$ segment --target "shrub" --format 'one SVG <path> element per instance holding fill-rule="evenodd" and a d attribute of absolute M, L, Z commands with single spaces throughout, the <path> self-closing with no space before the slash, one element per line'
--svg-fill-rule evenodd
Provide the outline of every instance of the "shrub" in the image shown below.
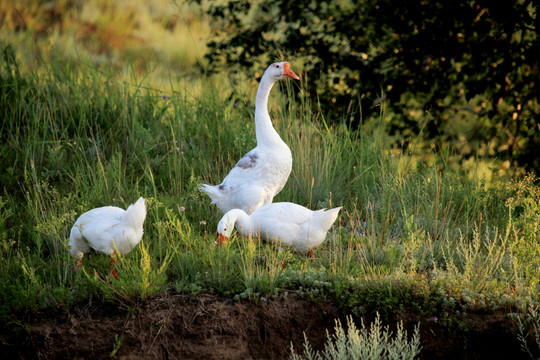
<path fill-rule="evenodd" d="M 449 143 L 463 156 L 475 155 L 515 157 L 520 163 L 531 167 L 539 164 L 534 150 L 540 133 L 533 130 L 538 126 L 539 104 L 539 87 L 535 81 L 538 71 L 538 40 L 536 32 L 536 6 L 532 0 L 509 2 L 489 2 L 482 0 L 437 1 L 401 2 L 386 0 L 349 2 L 336 0 L 319 2 L 309 0 L 261 2 L 230 0 L 208 8 L 209 14 L 224 24 L 217 32 L 214 40 L 209 43 L 208 63 L 216 69 L 223 67 L 255 67 L 259 75 L 271 60 L 286 58 L 302 63 L 307 76 L 307 91 L 322 104 L 323 109 L 347 111 L 357 124 L 378 113 L 383 102 L 393 113 L 387 119 L 392 132 L 407 141 L 422 133 L 428 145 L 437 144 L 436 138 Z"/>
<path fill-rule="evenodd" d="M 396 334 L 393 338 L 388 326 L 382 327 L 378 312 L 375 321 L 370 324 L 369 331 L 361 319 L 361 330 L 357 328 L 351 317 L 347 317 L 347 331 L 344 330 L 338 318 L 335 323 L 335 332 L 332 336 L 327 332 L 327 340 L 324 351 L 321 353 L 313 350 L 304 334 L 305 340 L 304 347 L 305 351 L 303 356 L 297 355 L 291 345 L 291 360 L 354 359 L 414 359 L 421 351 L 420 343 L 419 326 L 415 326 L 414 334 L 409 342 L 406 330 L 404 330 L 401 322 L 397 324 Z"/>

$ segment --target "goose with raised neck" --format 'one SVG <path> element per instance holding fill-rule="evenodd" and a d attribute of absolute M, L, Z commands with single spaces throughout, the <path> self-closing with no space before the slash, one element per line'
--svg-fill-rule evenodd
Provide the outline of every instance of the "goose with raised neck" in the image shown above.
<path fill-rule="evenodd" d="M 268 100 L 271 89 L 276 81 L 286 78 L 300 79 L 291 69 L 288 62 L 278 62 L 270 65 L 266 70 L 260 82 L 256 97 L 255 118 L 257 146 L 242 157 L 219 185 L 214 185 L 203 184 L 200 189 L 207 194 L 223 213 L 233 209 L 241 209 L 249 214 L 264 205 L 271 203 L 274 197 L 284 186 L 292 169 L 292 153 L 273 126 L 268 110 Z"/>

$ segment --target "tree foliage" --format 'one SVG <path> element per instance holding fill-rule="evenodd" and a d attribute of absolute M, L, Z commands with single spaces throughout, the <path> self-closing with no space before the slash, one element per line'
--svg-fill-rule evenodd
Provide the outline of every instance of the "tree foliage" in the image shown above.
<path fill-rule="evenodd" d="M 538 25 L 537 4 L 531 0 L 504 1 L 470 0 L 403 1 L 377 0 L 346 1 L 280 0 L 270 2 L 238 0 L 230 0 L 211 5 L 206 12 L 224 24 L 217 31 L 207 56 L 211 67 L 255 67 L 260 74 L 269 62 L 285 57 L 294 62 L 302 62 L 310 80 L 307 85 L 311 97 L 321 102 L 324 111 L 345 111 L 354 116 L 357 124 L 380 112 L 377 105 L 384 101 L 388 115 L 385 119 L 396 137 L 407 139 L 421 134 L 428 143 L 446 143 L 463 156 L 478 155 L 512 159 L 530 168 L 538 167 L 540 163 L 536 154 L 540 140 L 538 65 L 540 42 L 537 32 Z"/>

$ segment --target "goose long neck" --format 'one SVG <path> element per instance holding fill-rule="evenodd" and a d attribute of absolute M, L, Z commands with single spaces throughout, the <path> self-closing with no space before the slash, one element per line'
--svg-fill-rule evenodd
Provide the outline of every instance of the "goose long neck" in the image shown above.
<path fill-rule="evenodd" d="M 251 230 L 251 226 L 252 222 L 251 217 L 247 213 L 240 209 L 234 209 L 229 212 L 232 218 L 232 219 L 235 224 L 235 226 L 243 235 L 248 236 Z"/>
<path fill-rule="evenodd" d="M 268 77 L 263 76 L 258 89 L 256 98 L 255 117 L 256 131 L 257 145 L 269 145 L 284 144 L 276 130 L 274 128 L 268 112 L 268 100 L 270 92 L 274 84 L 274 81 Z"/>

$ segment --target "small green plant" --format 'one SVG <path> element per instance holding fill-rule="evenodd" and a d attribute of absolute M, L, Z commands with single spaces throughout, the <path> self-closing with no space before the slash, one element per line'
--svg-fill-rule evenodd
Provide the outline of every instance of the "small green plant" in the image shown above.
<path fill-rule="evenodd" d="M 128 257 L 123 256 L 119 254 L 114 256 L 117 258 L 116 263 L 113 265 L 118 274 L 117 279 L 110 274 L 106 276 L 99 274 L 95 268 L 93 274 L 85 272 L 88 278 L 102 291 L 106 298 L 113 299 L 126 303 L 132 302 L 138 298 L 144 301 L 149 297 L 165 289 L 167 281 L 166 271 L 171 261 L 171 256 L 167 253 L 160 263 L 150 255 L 148 246 L 141 242 L 134 251 L 131 252 Z"/>
<path fill-rule="evenodd" d="M 119 336 L 117 335 L 119 334 L 115 334 L 115 340 L 113 349 L 109 355 L 112 359 L 120 349 L 122 347 L 124 336 L 123 334 Z"/>
<path fill-rule="evenodd" d="M 518 333 L 517 335 L 521 345 L 521 349 L 530 356 L 531 360 L 540 360 L 540 357 L 535 357 L 530 347 L 527 339 L 529 336 L 533 336 L 533 341 L 537 347 L 536 351 L 540 350 L 540 316 L 539 307 L 529 306 L 527 310 L 526 314 L 516 316 L 518 328 Z"/>
<path fill-rule="evenodd" d="M 375 319 L 367 329 L 362 318 L 361 323 L 361 329 L 357 328 L 351 316 L 347 317 L 347 330 L 343 329 L 340 320 L 336 319 L 335 323 L 334 334 L 330 335 L 327 329 L 327 341 L 322 352 L 313 351 L 304 332 L 304 353 L 302 356 L 295 353 L 291 343 L 291 360 L 333 360 L 341 359 L 345 360 L 362 359 L 375 359 L 379 360 L 388 359 L 413 359 L 419 355 L 421 349 L 420 340 L 419 325 L 416 326 L 412 338 L 409 340 L 401 322 L 397 324 L 396 332 L 394 336 L 387 326 L 383 327 L 380 320 L 378 312 Z"/>

